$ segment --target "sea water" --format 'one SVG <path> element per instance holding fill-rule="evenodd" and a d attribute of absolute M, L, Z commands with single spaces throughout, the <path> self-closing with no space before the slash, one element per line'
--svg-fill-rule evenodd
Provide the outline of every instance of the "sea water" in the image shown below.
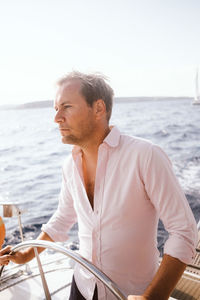
<path fill-rule="evenodd" d="M 0 195 L 5 201 L 17 204 L 19 208 L 27 212 L 22 214 L 23 232 L 26 239 L 36 238 L 39 233 L 42 224 L 47 222 L 56 209 L 61 181 L 61 167 L 64 159 L 71 152 L 71 146 L 62 144 L 58 126 L 53 121 L 55 113 L 53 108 L 42 108 L 38 109 L 22 109 L 0 110 Z M 124 100 L 114 103 L 112 119 L 110 123 L 115 125 L 124 133 L 145 138 L 161 146 L 168 155 L 173 164 L 174 170 L 186 195 L 197 222 L 200 218 L 200 106 L 193 106 L 189 99 L 175 100 L 164 99 L 155 101 L 128 101 Z M 4 219 L 7 231 L 6 244 L 15 244 L 21 241 L 17 221 L 17 217 Z M 160 250 L 167 237 L 161 222 L 159 223 L 158 234 L 158 245 Z M 77 225 L 75 225 L 70 232 L 71 239 L 77 242 Z"/>

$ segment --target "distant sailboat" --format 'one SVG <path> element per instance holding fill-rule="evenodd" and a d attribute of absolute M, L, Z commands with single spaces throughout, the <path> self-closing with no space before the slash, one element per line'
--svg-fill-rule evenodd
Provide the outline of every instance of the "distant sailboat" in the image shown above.
<path fill-rule="evenodd" d="M 195 97 L 193 102 L 191 103 L 194 105 L 200 105 L 200 97 L 199 82 L 198 70 L 197 68 L 195 79 Z"/>

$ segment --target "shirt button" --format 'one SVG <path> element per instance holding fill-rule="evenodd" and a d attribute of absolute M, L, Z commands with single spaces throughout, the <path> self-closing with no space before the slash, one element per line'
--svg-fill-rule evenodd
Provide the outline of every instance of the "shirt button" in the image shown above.
<path fill-rule="evenodd" d="M 98 258 L 97 257 L 96 263 L 99 264 L 100 264 L 100 262 Z"/>

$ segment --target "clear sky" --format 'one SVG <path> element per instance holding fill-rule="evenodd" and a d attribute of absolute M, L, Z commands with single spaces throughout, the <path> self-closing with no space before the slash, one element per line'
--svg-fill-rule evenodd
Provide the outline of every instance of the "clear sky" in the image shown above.
<path fill-rule="evenodd" d="M 58 78 L 73 69 L 85 72 L 96 71 L 102 72 L 110 78 L 110 83 L 114 89 L 116 96 L 194 96 L 194 77 L 196 68 L 200 63 L 200 0 L 49 0 L 0 0 L 0 104 L 20 103 L 53 99 L 55 92 L 55 83 Z"/>

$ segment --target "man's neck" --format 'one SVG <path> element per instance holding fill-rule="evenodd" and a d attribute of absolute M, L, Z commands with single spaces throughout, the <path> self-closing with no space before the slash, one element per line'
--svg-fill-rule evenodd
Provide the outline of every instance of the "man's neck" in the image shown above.
<path fill-rule="evenodd" d="M 99 146 L 100 146 L 106 137 L 109 133 L 110 132 L 110 128 L 108 127 L 106 128 L 100 132 L 96 133 L 94 139 L 91 141 L 86 145 L 81 146 L 81 148 L 83 155 L 87 161 L 89 159 L 93 161 L 97 161 L 98 151 Z"/>

